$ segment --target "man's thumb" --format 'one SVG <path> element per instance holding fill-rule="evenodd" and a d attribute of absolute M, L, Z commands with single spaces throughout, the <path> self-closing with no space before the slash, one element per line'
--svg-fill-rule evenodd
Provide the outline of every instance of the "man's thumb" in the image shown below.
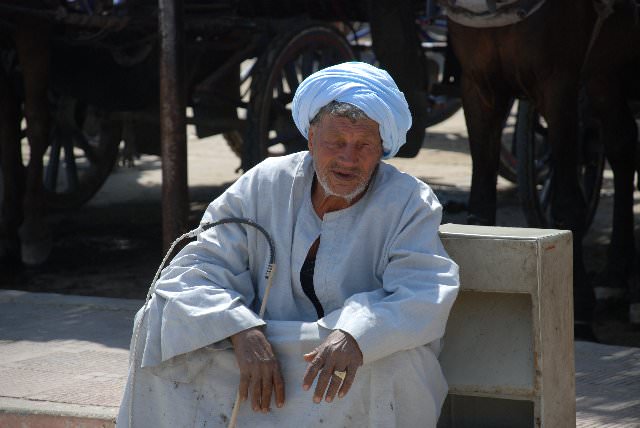
<path fill-rule="evenodd" d="M 315 350 L 311 352 L 303 355 L 303 357 L 305 361 L 310 362 L 314 359 L 317 354 L 317 350 Z"/>

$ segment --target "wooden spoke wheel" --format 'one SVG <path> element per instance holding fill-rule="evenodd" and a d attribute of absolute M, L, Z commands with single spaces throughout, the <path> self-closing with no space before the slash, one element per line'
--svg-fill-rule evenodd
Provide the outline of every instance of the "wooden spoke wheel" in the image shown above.
<path fill-rule="evenodd" d="M 248 123 L 245 140 L 248 144 L 243 144 L 243 169 L 246 170 L 269 156 L 285 154 L 307 149 L 306 140 L 296 128 L 291 115 L 291 104 L 296 90 L 301 82 L 311 74 L 325 67 L 354 59 L 351 47 L 342 35 L 332 27 L 320 24 L 308 24 L 277 36 L 269 45 L 266 52 L 258 59 L 253 71 L 247 119 Z"/>
<path fill-rule="evenodd" d="M 56 101 L 51 120 L 50 141 L 43 160 L 44 168 L 43 175 L 48 207 L 57 210 L 61 210 L 77 208 L 87 202 L 102 186 L 114 167 L 118 154 L 121 132 L 119 124 L 106 113 L 92 106 L 82 104 L 69 97 L 61 97 Z M 28 144 L 25 140 L 22 146 L 28 148 Z"/>
<path fill-rule="evenodd" d="M 499 175 L 512 183 L 517 183 L 517 163 L 518 159 L 517 155 L 516 132 L 517 118 L 519 101 L 515 100 L 506 118 L 502 129 L 499 164 Z"/>

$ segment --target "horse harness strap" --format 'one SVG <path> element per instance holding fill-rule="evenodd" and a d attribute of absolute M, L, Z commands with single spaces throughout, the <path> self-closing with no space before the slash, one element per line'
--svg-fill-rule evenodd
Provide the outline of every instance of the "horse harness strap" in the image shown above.
<path fill-rule="evenodd" d="M 597 18 L 592 31 L 590 40 L 584 58 L 580 73 L 580 79 L 582 80 L 586 77 L 584 75 L 591 52 L 600 32 L 604 22 L 614 11 L 614 5 L 621 0 L 593 0 L 594 7 L 597 13 Z M 637 13 L 636 18 L 637 20 Z"/>
<path fill-rule="evenodd" d="M 539 9 L 545 2 L 545 0 L 439 0 L 440 4 L 446 9 L 448 17 L 453 21 L 459 24 L 470 27 L 479 28 L 500 27 L 515 24 L 525 19 Z"/>

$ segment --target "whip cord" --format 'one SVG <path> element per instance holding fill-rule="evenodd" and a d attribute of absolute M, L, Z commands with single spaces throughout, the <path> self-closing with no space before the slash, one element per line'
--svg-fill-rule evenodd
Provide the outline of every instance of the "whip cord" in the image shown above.
<path fill-rule="evenodd" d="M 254 227 L 263 234 L 268 242 L 270 251 L 269 258 L 269 262 L 264 278 L 268 280 L 267 284 L 259 312 L 259 317 L 263 319 L 275 269 L 275 245 L 269 233 L 261 226 L 257 223 L 249 219 L 230 217 L 232 218 L 225 218 L 215 222 L 202 224 L 198 227 L 180 236 L 174 241 L 165 255 L 158 269 L 155 274 L 145 300 L 139 321 L 135 323 L 133 335 L 133 345 L 129 361 L 130 379 L 128 426 L 133 428 L 133 406 L 135 383 L 135 377 L 137 365 L 139 348 L 138 343 L 141 327 L 147 312 L 149 302 L 156 289 L 156 283 L 167 261 L 172 254 L 175 248 L 183 239 L 197 237 L 199 234 L 219 225 L 234 223 L 242 224 Z M 240 403 L 238 391 L 230 420 L 229 427 L 235 427 Z"/>

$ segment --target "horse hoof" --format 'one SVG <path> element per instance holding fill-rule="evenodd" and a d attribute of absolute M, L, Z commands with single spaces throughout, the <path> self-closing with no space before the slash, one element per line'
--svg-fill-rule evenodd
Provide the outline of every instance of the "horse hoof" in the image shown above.
<path fill-rule="evenodd" d="M 605 269 L 604 272 L 593 274 L 590 280 L 593 288 L 596 300 L 603 302 L 621 302 L 627 300 L 628 284 L 626 276 L 610 269 Z"/>
<path fill-rule="evenodd" d="M 48 227 L 45 222 L 35 219 L 25 220 L 19 231 L 21 246 L 21 257 L 22 261 L 25 266 L 38 266 L 44 263 L 48 258 L 51 253 L 53 245 L 52 237 Z"/>
<path fill-rule="evenodd" d="M 625 299 L 626 293 L 626 289 L 621 287 L 601 286 L 595 286 L 594 289 L 596 300 L 601 301 L 620 301 Z"/>
<path fill-rule="evenodd" d="M 25 242 L 21 242 L 21 257 L 22 261 L 25 266 L 38 266 L 43 264 L 51 254 L 53 243 L 51 238 L 39 241 Z"/>

